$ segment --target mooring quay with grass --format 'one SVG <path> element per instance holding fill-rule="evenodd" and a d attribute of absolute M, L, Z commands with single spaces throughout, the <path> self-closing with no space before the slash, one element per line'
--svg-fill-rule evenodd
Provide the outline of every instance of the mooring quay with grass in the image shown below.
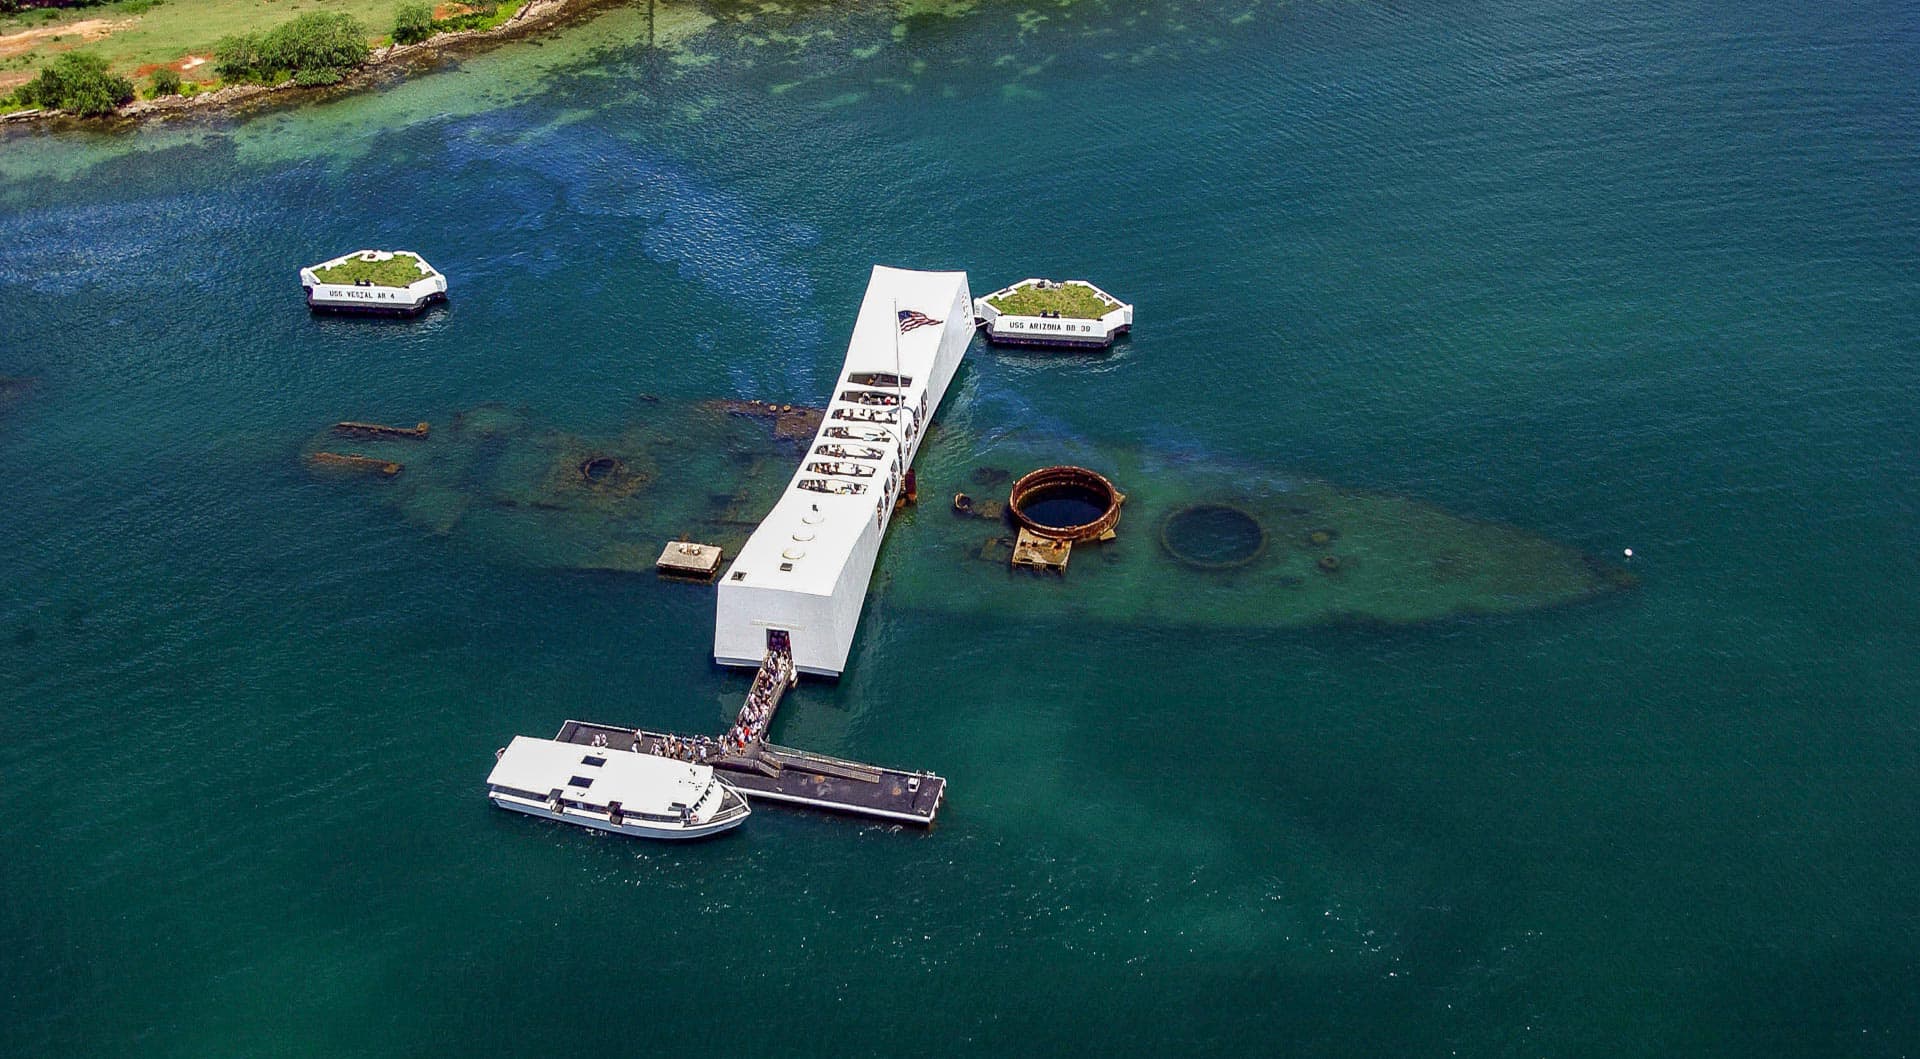
<path fill-rule="evenodd" d="M 301 270 L 300 276 L 309 308 L 315 311 L 391 315 L 414 315 L 435 302 L 446 301 L 447 279 L 418 255 L 407 251 L 359 250 Z"/>
<path fill-rule="evenodd" d="M 974 301 L 976 324 L 984 328 L 990 341 L 998 344 L 1104 350 L 1131 328 L 1134 308 L 1084 280 L 1056 281 L 1030 277 Z"/>

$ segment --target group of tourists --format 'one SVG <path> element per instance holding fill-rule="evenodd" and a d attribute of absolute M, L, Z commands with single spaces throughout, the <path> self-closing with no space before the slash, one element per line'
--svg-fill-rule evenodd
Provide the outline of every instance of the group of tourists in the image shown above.
<path fill-rule="evenodd" d="M 670 733 L 660 736 L 657 755 L 703 765 L 711 758 L 720 756 L 724 749 L 715 741 L 705 736 L 685 738 Z M 636 732 L 635 748 L 639 750 L 641 736 Z"/>
<path fill-rule="evenodd" d="M 769 672 L 763 669 L 756 677 L 735 725 L 729 735 L 743 738 L 749 741 L 758 741 L 764 734 L 773 710 L 778 677 L 769 679 Z"/>
<path fill-rule="evenodd" d="M 794 678 L 789 633 L 776 630 L 769 633 L 770 659 L 757 673 L 736 722 L 718 740 L 703 736 L 685 738 L 672 734 L 661 735 L 653 752 L 657 755 L 702 765 L 727 754 L 744 753 L 764 737 L 773 712 L 778 690 Z M 638 753 L 645 747 L 647 737 L 643 731 L 635 730 L 633 748 Z M 604 736 L 597 736 L 595 745 L 605 746 Z"/>

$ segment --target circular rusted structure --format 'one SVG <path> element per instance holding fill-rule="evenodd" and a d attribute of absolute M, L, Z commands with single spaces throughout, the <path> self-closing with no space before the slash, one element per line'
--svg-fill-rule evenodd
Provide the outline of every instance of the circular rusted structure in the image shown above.
<path fill-rule="evenodd" d="M 1335 573 L 1341 568 L 1340 560 L 1335 555 L 1324 555 L 1315 563 L 1319 570 L 1326 573 Z"/>
<path fill-rule="evenodd" d="M 1228 570 L 1251 564 L 1264 553 L 1268 542 L 1267 530 L 1251 513 L 1233 504 L 1215 501 L 1191 505 L 1174 511 L 1160 525 L 1160 544 L 1167 553 L 1182 564 L 1201 570 Z"/>
<path fill-rule="evenodd" d="M 624 464 L 616 457 L 608 455 L 596 455 L 583 460 L 579 465 L 579 471 L 583 480 L 591 484 L 603 483 L 613 478 L 625 469 Z"/>
<path fill-rule="evenodd" d="M 1057 540 L 1080 541 L 1099 538 L 1113 529 L 1119 520 L 1123 496 L 1107 478 L 1089 469 L 1074 466 L 1062 465 L 1035 470 L 1016 480 L 1010 492 L 1007 508 L 1019 524 L 1035 535 Z"/>
<path fill-rule="evenodd" d="M 955 493 L 952 504 L 954 511 L 964 514 L 971 513 L 973 506 L 973 499 L 967 493 Z"/>

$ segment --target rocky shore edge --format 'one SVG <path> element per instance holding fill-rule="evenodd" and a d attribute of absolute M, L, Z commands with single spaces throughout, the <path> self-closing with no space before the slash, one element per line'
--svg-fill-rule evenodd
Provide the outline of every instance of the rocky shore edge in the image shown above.
<path fill-rule="evenodd" d="M 309 88 L 288 80 L 274 85 L 238 84 L 190 96 L 174 96 L 135 100 L 102 119 L 81 118 L 66 111 L 54 109 L 32 109 L 0 114 L 0 127 L 64 121 L 79 125 L 122 124 L 181 115 L 215 112 L 251 102 L 362 89 L 389 78 L 411 61 L 479 50 L 553 26 L 565 16 L 582 13 L 599 6 L 605 0 L 532 0 L 505 22 L 493 28 L 446 32 L 414 44 L 391 44 L 373 51 L 365 63 L 353 69 L 336 85 Z"/>

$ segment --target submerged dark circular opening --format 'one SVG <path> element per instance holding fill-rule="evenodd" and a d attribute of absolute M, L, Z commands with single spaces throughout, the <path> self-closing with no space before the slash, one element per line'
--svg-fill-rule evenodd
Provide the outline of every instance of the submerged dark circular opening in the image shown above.
<path fill-rule="evenodd" d="M 620 461 L 615 457 L 603 455 L 589 458 L 580 464 L 580 473 L 586 481 L 595 483 L 607 480 L 622 468 Z"/>
<path fill-rule="evenodd" d="M 1091 491 L 1068 486 L 1032 493 L 1022 501 L 1021 510 L 1028 520 L 1050 529 L 1070 530 L 1094 522 L 1106 511 L 1106 505 Z"/>
<path fill-rule="evenodd" d="M 1035 534 L 1065 540 L 1084 540 L 1103 536 L 1118 522 L 1121 497 L 1108 480 L 1095 472 L 1080 467 L 1058 466 L 1034 471 L 1019 479 L 1012 488 L 1008 504 L 1017 521 Z"/>
<path fill-rule="evenodd" d="M 1202 569 L 1227 569 L 1247 564 L 1264 552 L 1268 535 L 1258 520 L 1240 508 L 1225 503 L 1205 503 L 1184 508 L 1173 513 L 1162 526 L 1161 543 L 1167 552 L 1182 563 Z"/>

